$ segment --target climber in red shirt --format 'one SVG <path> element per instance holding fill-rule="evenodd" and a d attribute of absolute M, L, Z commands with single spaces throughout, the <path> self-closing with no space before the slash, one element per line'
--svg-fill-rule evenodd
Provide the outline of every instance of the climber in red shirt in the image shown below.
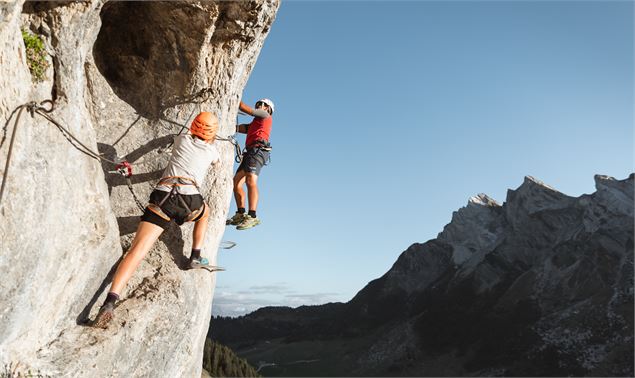
<path fill-rule="evenodd" d="M 254 110 L 241 101 L 239 108 L 242 112 L 255 117 L 250 124 L 237 124 L 237 132 L 247 134 L 243 159 L 234 177 L 234 194 L 237 206 L 237 211 L 233 217 L 227 220 L 226 225 L 236 225 L 238 230 L 244 230 L 258 225 L 260 221 L 256 215 L 257 204 L 259 196 L 257 183 L 261 168 L 269 162 L 271 147 L 269 140 L 272 126 L 272 115 L 274 111 L 274 103 L 269 99 L 265 98 L 257 101 Z M 247 187 L 249 210 L 245 215 L 245 193 L 243 187 L 245 183 Z"/>

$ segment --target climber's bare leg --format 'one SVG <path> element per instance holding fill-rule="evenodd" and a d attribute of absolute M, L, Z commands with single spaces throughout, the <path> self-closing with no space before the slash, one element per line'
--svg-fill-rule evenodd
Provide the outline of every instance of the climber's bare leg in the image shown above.
<path fill-rule="evenodd" d="M 123 289 L 143 259 L 162 233 L 164 229 L 150 222 L 140 221 L 137 232 L 130 248 L 119 265 L 115 274 L 111 287 L 110 292 L 120 295 Z"/>
<path fill-rule="evenodd" d="M 208 220 L 210 211 L 207 205 L 204 205 L 205 209 L 202 217 L 197 220 L 194 225 L 193 232 L 193 238 L 192 249 L 201 249 L 203 246 L 207 229 Z"/>

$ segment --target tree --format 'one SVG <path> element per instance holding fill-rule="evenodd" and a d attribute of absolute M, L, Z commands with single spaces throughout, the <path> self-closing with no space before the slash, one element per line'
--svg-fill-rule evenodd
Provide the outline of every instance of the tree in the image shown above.
<path fill-rule="evenodd" d="M 253 367 L 244 359 L 239 357 L 229 348 L 206 337 L 203 359 L 203 368 L 209 372 L 214 377 L 261 377 Z"/>

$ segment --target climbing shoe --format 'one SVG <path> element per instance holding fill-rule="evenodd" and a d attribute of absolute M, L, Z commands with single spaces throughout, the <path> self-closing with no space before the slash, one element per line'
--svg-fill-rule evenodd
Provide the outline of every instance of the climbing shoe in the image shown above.
<path fill-rule="evenodd" d="M 112 320 L 113 316 L 114 307 L 114 303 L 109 303 L 107 302 L 101 307 L 92 325 L 93 327 L 98 328 L 107 329 L 108 323 Z"/>
<path fill-rule="evenodd" d="M 260 224 L 260 220 L 256 217 L 253 217 L 249 215 L 246 215 L 243 221 L 235 227 L 239 230 L 243 230 L 251 228 Z"/>
<path fill-rule="evenodd" d="M 192 269 L 205 268 L 209 266 L 209 262 L 208 259 L 202 257 L 200 258 L 194 258 L 190 259 L 189 264 L 189 269 Z"/>
<path fill-rule="evenodd" d="M 226 225 L 239 225 L 248 215 L 244 213 L 238 213 L 238 212 L 234 214 L 234 216 L 226 221 Z"/>

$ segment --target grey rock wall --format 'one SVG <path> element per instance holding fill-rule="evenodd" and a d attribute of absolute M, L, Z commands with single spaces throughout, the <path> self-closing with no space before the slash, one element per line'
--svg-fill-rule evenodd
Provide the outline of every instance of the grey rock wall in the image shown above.
<path fill-rule="evenodd" d="M 205 271 L 183 271 L 191 244 L 191 225 L 168 229 L 129 282 L 112 325 L 106 330 L 95 330 L 82 324 L 93 318 L 109 286 L 113 271 L 132 239 L 141 214 L 123 177 L 108 173 L 115 168 L 109 163 L 96 161 L 76 150 L 51 123 L 24 112 L 19 123 L 0 215 L 0 364 L 49 375 L 80 376 L 199 376 L 205 336 L 211 312 L 215 276 Z M 5 122 L 16 107 L 28 101 L 55 100 L 53 116 L 84 143 L 110 160 L 125 158 L 134 165 L 133 190 L 144 205 L 170 154 L 171 135 L 180 132 L 201 109 L 219 114 L 221 136 L 232 135 L 240 96 L 275 17 L 279 2 L 270 0 L 253 2 L 12 2 L 0 4 L 0 116 Z M 228 142 L 219 142 L 223 163 L 209 174 L 202 190 L 212 210 L 203 254 L 214 261 L 231 199 L 233 148 Z M 44 37 L 51 66 L 43 83 L 32 84 L 19 28 L 27 28 Z M 14 116 L 2 132 L 6 138 L 0 149 L 0 175 L 4 173 Z"/>

